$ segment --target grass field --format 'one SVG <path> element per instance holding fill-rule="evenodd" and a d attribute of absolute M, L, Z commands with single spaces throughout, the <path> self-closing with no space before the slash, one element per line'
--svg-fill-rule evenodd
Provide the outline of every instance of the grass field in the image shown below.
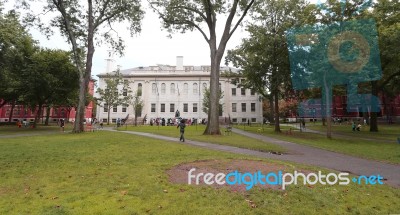
<path fill-rule="evenodd" d="M 198 148 L 176 143 L 155 140 L 132 135 L 113 132 L 102 131 L 94 133 L 54 135 L 25 138 L 0 138 L 0 214 L 346 214 L 394 214 L 400 212 L 400 190 L 386 186 L 357 186 L 353 184 L 346 186 L 318 186 L 310 187 L 301 185 L 288 187 L 287 191 L 253 189 L 244 193 L 236 193 L 226 189 L 215 189 L 211 187 L 170 183 L 165 171 L 180 163 L 209 159 L 235 159 L 248 157 Z M 278 162 L 290 169 L 304 169 L 304 166 Z M 252 200 L 257 207 L 251 208 L 246 200 Z M 274 161 L 264 160 L 266 165 Z"/>
<path fill-rule="evenodd" d="M 226 133 L 225 135 L 225 128 L 221 127 L 221 131 L 222 135 L 220 136 L 202 135 L 205 129 L 205 125 L 200 125 L 196 126 L 186 126 L 185 131 L 185 138 L 191 140 L 214 143 L 222 145 L 226 145 L 255 150 L 267 152 L 285 152 L 284 148 L 276 145 L 267 143 L 259 140 L 246 137 L 233 133 L 230 134 Z M 138 127 L 130 126 L 125 126 L 118 129 L 122 131 L 129 130 L 133 131 L 150 133 L 173 137 L 176 137 L 178 141 L 180 135 L 179 130 L 174 126 L 136 126 Z"/>
<path fill-rule="evenodd" d="M 334 124 L 336 125 L 332 125 L 332 131 L 336 133 L 341 135 L 345 135 L 351 137 L 359 138 L 359 137 L 372 139 L 378 141 L 396 141 L 399 136 L 400 138 L 400 125 L 388 125 L 386 124 L 378 125 L 378 132 L 371 132 L 369 131 L 370 127 L 368 125 L 364 126 L 362 126 L 362 128 L 360 132 L 353 132 L 351 126 L 351 125 L 344 124 L 340 125 L 338 124 Z M 310 129 L 326 132 L 326 126 L 319 125 L 313 126 L 310 123 Z"/>
<path fill-rule="evenodd" d="M 387 126 L 381 126 L 381 130 L 379 134 L 370 134 L 369 131 L 352 132 L 351 127 L 342 126 L 344 127 L 335 126 L 333 127 L 334 131 L 342 131 L 341 135 L 347 135 L 339 137 L 334 135 L 332 139 L 327 139 L 325 135 L 302 132 L 296 129 L 291 136 L 287 134 L 288 127 L 283 126 L 283 132 L 275 134 L 273 126 L 264 126 L 262 134 L 275 138 L 292 142 L 316 147 L 328 150 L 365 158 L 387 162 L 394 163 L 400 163 L 400 145 L 394 141 L 392 142 L 376 140 L 370 141 L 364 140 L 360 138 L 379 138 L 391 135 L 394 136 L 399 126 L 385 127 Z M 244 130 L 259 134 L 258 129 L 261 128 L 256 126 L 250 127 L 246 126 Z M 309 129 L 313 129 L 317 130 L 323 126 L 321 125 L 312 126 L 311 124 L 306 126 Z M 236 126 L 240 129 L 243 129 L 243 126 Z M 350 131 L 346 132 L 350 128 Z"/>
<path fill-rule="evenodd" d="M 43 132 L 50 132 L 55 131 L 53 132 L 60 131 L 60 128 L 57 126 L 53 124 L 50 126 L 44 126 L 40 125 L 36 127 L 38 128 L 33 129 L 29 127 L 25 127 L 23 126 L 20 128 L 19 129 L 16 125 L 14 126 L 8 126 L 10 125 L 4 126 L 0 126 L 0 135 L 5 135 L 24 134 L 34 133 Z M 68 131 L 72 130 L 72 126 L 68 125 L 67 126 L 64 130 Z"/>

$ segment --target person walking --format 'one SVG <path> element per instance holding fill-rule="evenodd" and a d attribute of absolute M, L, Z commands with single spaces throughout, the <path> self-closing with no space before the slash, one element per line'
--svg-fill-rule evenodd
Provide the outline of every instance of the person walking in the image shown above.
<path fill-rule="evenodd" d="M 184 135 L 186 124 L 185 126 L 185 121 L 183 118 L 178 125 L 177 128 L 180 128 L 180 141 L 185 142 Z"/>
<path fill-rule="evenodd" d="M 60 119 L 60 130 L 63 132 L 65 132 L 64 127 L 65 127 L 65 123 L 64 119 Z"/>

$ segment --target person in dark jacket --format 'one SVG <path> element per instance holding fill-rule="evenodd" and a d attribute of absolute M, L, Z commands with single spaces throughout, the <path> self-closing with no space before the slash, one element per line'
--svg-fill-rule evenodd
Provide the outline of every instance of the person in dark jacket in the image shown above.
<path fill-rule="evenodd" d="M 184 135 L 186 124 L 185 126 L 185 121 L 183 118 L 179 124 L 178 124 L 177 128 L 180 128 L 180 141 L 185 142 Z"/>

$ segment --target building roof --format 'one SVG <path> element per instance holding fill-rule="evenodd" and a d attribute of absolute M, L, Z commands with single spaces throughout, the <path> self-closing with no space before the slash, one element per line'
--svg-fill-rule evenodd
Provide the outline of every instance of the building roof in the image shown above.
<path fill-rule="evenodd" d="M 183 66 L 183 70 L 176 70 L 176 66 L 172 66 L 168 65 L 159 64 L 155 66 L 139 67 L 121 70 L 120 73 L 124 76 L 165 76 L 163 75 L 172 76 L 210 76 L 211 69 L 209 65 L 197 66 Z M 238 73 L 239 69 L 232 67 L 225 66 L 221 66 L 220 69 L 221 72 L 229 72 Z M 97 76 L 100 77 L 104 77 L 108 73 L 102 73 Z"/>

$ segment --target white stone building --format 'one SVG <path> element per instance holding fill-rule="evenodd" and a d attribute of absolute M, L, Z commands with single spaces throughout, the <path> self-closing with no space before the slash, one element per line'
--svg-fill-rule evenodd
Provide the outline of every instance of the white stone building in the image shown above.
<path fill-rule="evenodd" d="M 146 115 L 147 123 L 152 119 L 159 118 L 175 118 L 175 114 L 178 109 L 182 118 L 193 119 L 207 119 L 207 114 L 202 111 L 203 107 L 203 99 L 204 89 L 209 87 L 210 83 L 210 66 L 183 66 L 183 57 L 178 56 L 176 66 L 160 65 L 127 69 L 120 71 L 124 78 L 129 80 L 131 90 L 135 93 L 140 87 L 142 90 L 142 99 L 144 102 L 144 107 L 140 118 L 138 122 L 141 122 Z M 220 123 L 229 122 L 229 118 L 234 123 L 243 123 L 249 121 L 255 123 L 261 123 L 263 118 L 262 115 L 262 101 L 258 94 L 253 92 L 249 89 L 239 88 L 231 83 L 231 78 L 220 76 L 220 86 L 223 93 L 223 97 L 220 102 L 223 107 L 222 115 L 220 115 Z M 129 121 L 133 120 L 134 114 L 132 105 L 125 107 L 119 106 L 111 108 L 110 121 L 115 122 L 119 118 L 124 119 L 129 113 Z M 103 107 L 97 107 L 97 119 L 106 122 L 108 113 Z M 104 80 L 106 73 L 98 75 L 99 79 L 98 87 L 104 88 L 106 84 Z M 221 67 L 221 72 L 228 71 L 237 72 L 236 68 Z"/>

